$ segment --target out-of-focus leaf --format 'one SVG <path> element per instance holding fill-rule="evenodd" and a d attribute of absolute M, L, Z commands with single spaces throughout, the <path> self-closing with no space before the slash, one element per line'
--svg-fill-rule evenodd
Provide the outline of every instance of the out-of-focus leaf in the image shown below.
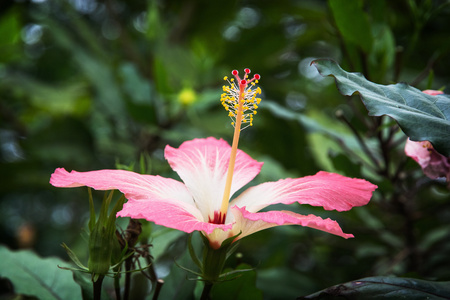
<path fill-rule="evenodd" d="M 215 285 L 211 292 L 213 299 L 221 300 L 219 299 L 263 299 L 261 290 L 256 287 L 256 273 L 253 269 L 252 271 L 247 271 L 240 274 L 239 278 L 230 281 L 226 281 Z M 251 266 L 245 264 L 241 264 L 235 270 L 251 269 Z"/>
<path fill-rule="evenodd" d="M 0 62 L 6 62 L 15 58 L 19 58 L 18 44 L 20 40 L 20 33 L 21 27 L 19 23 L 20 19 L 17 12 L 12 10 L 8 13 L 3 15 L 0 19 L 0 51 L 3 55 L 0 55 Z"/>
<path fill-rule="evenodd" d="M 129 63 L 125 63 L 121 65 L 119 70 L 123 81 L 123 88 L 127 95 L 133 103 L 137 104 L 150 105 L 152 101 L 151 97 L 152 89 L 150 83 L 141 76 L 138 72 L 137 68 L 133 64 Z"/>
<path fill-rule="evenodd" d="M 329 0 L 329 6 L 332 12 L 338 28 L 345 39 L 361 47 L 366 53 L 370 52 L 372 45 L 372 37 L 369 20 L 367 16 L 362 9 L 360 1 L 354 0 Z"/>
<path fill-rule="evenodd" d="M 395 40 L 392 32 L 389 26 L 385 24 L 378 24 L 375 26 L 373 26 L 372 30 L 374 38 L 373 47 L 369 57 L 369 60 L 372 67 L 370 73 L 372 77 L 377 78 L 381 78 L 385 75 L 387 70 L 391 67 L 395 59 L 395 55 L 396 49 Z"/>
<path fill-rule="evenodd" d="M 72 277 L 72 273 L 58 268 L 58 265 L 65 265 L 66 263 L 60 259 L 56 258 L 41 258 L 31 251 L 25 250 L 14 252 L 3 246 L 0 246 L 0 277 L 8 278 L 14 286 L 14 291 L 18 294 L 36 297 L 40 299 L 81 299 L 81 291 L 79 287 Z"/>
<path fill-rule="evenodd" d="M 196 268 L 184 244 L 183 246 L 185 251 L 180 255 L 175 256 L 177 264 L 174 264 L 174 256 L 170 252 L 171 257 L 156 263 L 156 272 L 160 274 L 163 273 L 168 276 L 163 278 L 165 281 L 158 299 L 178 299 L 182 300 L 193 299 L 195 285 L 194 276 L 179 267 L 179 265 L 192 270 Z M 182 249 L 180 243 L 173 243 L 172 248 L 168 251 L 172 251 L 176 248 Z"/>
<path fill-rule="evenodd" d="M 360 73 L 350 73 L 343 70 L 336 62 L 331 60 L 323 59 L 312 61 L 322 76 L 334 76 L 336 84 L 341 94 L 348 96 L 358 93 L 369 112 L 369 116 L 378 116 L 387 115 L 396 120 L 401 128 L 412 140 L 417 141 L 427 140 L 431 142 L 437 151 L 447 156 L 450 156 L 450 95 L 441 95 L 431 96 L 426 94 L 415 88 L 403 83 L 399 83 L 394 85 L 382 85 L 371 82 L 366 79 Z"/>
<path fill-rule="evenodd" d="M 34 113 L 45 112 L 56 116 L 67 115 L 84 115 L 90 108 L 91 102 L 87 87 L 84 83 L 79 82 L 56 86 L 52 86 L 39 81 L 27 76 L 11 74 L 6 79 L 1 82 L 1 87 L 10 88 L 17 93 L 22 93 L 25 91 L 30 100 L 30 105 L 32 108 L 30 114 Z"/>
<path fill-rule="evenodd" d="M 299 293 L 299 291 L 303 291 L 304 294 L 315 290 L 315 283 L 312 278 L 301 273 L 284 267 L 282 268 L 271 268 L 262 270 L 258 270 L 257 285 L 263 292 L 266 299 L 294 299 Z"/>
<path fill-rule="evenodd" d="M 347 176 L 354 177 L 361 177 L 361 166 L 352 162 L 350 158 L 348 156 L 341 153 L 338 154 L 334 153 L 329 153 L 329 157 L 331 160 L 335 169 L 338 170 Z"/>
<path fill-rule="evenodd" d="M 366 278 L 334 286 L 308 296 L 296 298 L 299 299 L 335 299 L 339 298 L 350 299 L 381 299 L 385 300 L 390 299 L 394 300 L 401 299 L 415 300 L 430 299 L 450 299 L 450 282 L 435 282 L 409 278 L 385 277 L 380 276 Z"/>

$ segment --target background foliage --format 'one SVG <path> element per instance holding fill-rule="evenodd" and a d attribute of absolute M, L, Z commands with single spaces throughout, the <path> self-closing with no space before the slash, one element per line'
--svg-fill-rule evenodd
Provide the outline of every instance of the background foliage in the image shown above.
<path fill-rule="evenodd" d="M 233 267 L 242 262 L 257 268 L 245 281 L 256 286 L 265 299 L 283 299 L 306 295 L 336 284 L 368 276 L 393 275 L 440 281 L 450 281 L 450 197 L 444 181 L 426 179 L 417 163 L 405 157 L 403 149 L 406 137 L 390 118 L 370 118 L 359 97 L 341 97 L 332 78 L 323 78 L 310 63 L 315 58 L 332 58 L 345 70 L 363 73 L 368 80 L 383 84 L 405 82 L 422 90 L 445 88 L 450 80 L 450 6 L 448 1 L 415 0 L 387 1 L 378 0 L 280 1 L 184 1 L 60 0 L 7 1 L 0 3 L 0 242 L 12 249 L 29 248 L 41 256 L 68 258 L 60 244 L 64 242 L 81 255 L 86 252 L 83 230 L 89 217 L 87 189 L 66 190 L 53 188 L 47 183 L 56 166 L 81 171 L 119 167 L 177 178 L 163 158 L 164 145 L 177 146 L 188 139 L 212 136 L 231 141 L 232 127 L 219 102 L 223 77 L 233 69 L 249 68 L 262 75 L 263 102 L 252 127 L 243 131 L 239 147 L 264 164 L 262 172 L 253 183 L 308 175 L 324 170 L 367 179 L 379 186 L 370 204 L 346 213 L 327 212 L 307 206 L 289 206 L 293 211 L 311 213 L 338 220 L 345 232 L 354 234 L 356 238 L 347 240 L 310 229 L 288 226 L 264 231 L 242 240 L 238 255 L 228 262 Z M 143 238 L 153 244 L 152 252 L 158 277 L 167 278 L 161 297 L 192 298 L 196 292 L 195 282 L 185 281 L 186 273 L 172 263 L 175 256 L 182 265 L 188 265 L 185 234 L 145 223 Z"/>

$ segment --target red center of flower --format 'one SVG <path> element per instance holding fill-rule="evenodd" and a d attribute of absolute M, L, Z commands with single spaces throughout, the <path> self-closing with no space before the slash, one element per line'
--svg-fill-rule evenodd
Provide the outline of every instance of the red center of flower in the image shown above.
<path fill-rule="evenodd" d="M 208 221 L 209 223 L 218 224 L 225 224 L 225 221 L 226 215 L 219 211 L 216 211 L 215 210 L 213 219 L 212 220 L 210 216 Z"/>

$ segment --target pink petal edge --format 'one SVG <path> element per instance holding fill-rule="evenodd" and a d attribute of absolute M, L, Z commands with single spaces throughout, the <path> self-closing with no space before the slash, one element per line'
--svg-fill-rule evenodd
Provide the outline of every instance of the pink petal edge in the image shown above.
<path fill-rule="evenodd" d="M 351 209 L 352 207 L 366 205 L 370 200 L 373 192 L 377 186 L 363 179 L 351 178 L 336 174 L 322 171 L 314 175 L 295 179 L 289 178 L 280 180 L 276 182 L 266 182 L 250 188 L 245 191 L 238 197 L 230 203 L 230 207 L 236 205 L 240 207 L 246 206 L 249 212 L 256 212 L 269 205 L 280 203 L 287 204 L 291 204 L 295 202 L 302 204 L 308 204 L 314 206 L 321 206 L 328 210 L 346 211 Z"/>
<path fill-rule="evenodd" d="M 258 231 L 277 226 L 290 225 L 299 225 L 316 229 L 345 238 L 346 239 L 354 237 L 353 235 L 344 233 L 337 222 L 328 218 L 327 219 L 323 219 L 317 216 L 311 214 L 306 216 L 289 211 L 273 211 L 253 213 L 247 211 L 245 207 L 241 207 L 233 206 L 232 211 L 236 219 L 236 228 L 233 228 L 234 231 L 242 230 L 242 233 L 239 238 L 249 235 Z"/>

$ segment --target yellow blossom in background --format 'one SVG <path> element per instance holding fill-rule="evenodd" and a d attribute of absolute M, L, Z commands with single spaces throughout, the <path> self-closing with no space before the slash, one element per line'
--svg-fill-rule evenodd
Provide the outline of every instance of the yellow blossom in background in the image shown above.
<path fill-rule="evenodd" d="M 181 104 L 186 105 L 190 105 L 195 102 L 197 98 L 197 94 L 196 93 L 193 89 L 189 88 L 184 88 L 178 95 L 178 99 Z"/>

